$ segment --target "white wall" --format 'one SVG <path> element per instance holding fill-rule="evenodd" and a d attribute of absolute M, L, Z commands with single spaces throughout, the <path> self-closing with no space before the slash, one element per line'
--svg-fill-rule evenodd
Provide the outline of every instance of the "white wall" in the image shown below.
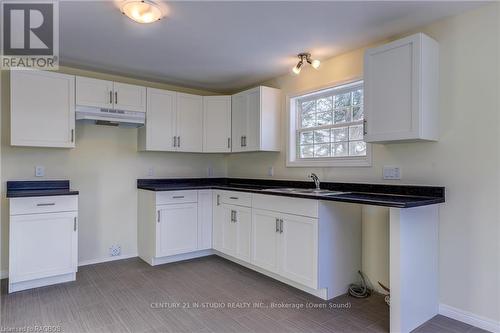
<path fill-rule="evenodd" d="M 498 81 L 499 38 L 498 33 L 499 17 L 497 3 L 488 5 L 455 17 L 448 18 L 419 29 L 437 40 L 440 45 L 440 141 L 435 143 L 420 143 L 377 145 L 373 147 L 373 167 L 349 168 L 285 168 L 285 153 L 262 153 L 233 154 L 228 159 L 228 176 L 267 178 L 268 166 L 274 166 L 275 178 L 305 180 L 308 173 L 315 171 L 323 181 L 382 182 L 382 165 L 398 165 L 402 167 L 402 180 L 394 183 L 445 185 L 447 192 L 447 200 L 440 210 L 440 302 L 471 313 L 498 321 L 500 317 L 499 235 L 499 188 L 497 180 L 500 174 L 499 163 L 499 121 L 498 96 L 500 92 Z M 324 61 L 319 71 L 308 68 L 299 76 L 285 75 L 264 83 L 282 89 L 285 95 L 297 93 L 362 76 L 363 72 L 363 50 L 361 49 Z M 379 248 L 384 251 L 386 232 L 384 224 L 380 223 L 382 230 L 370 236 L 372 227 L 364 222 L 364 246 Z M 382 267 L 375 272 L 372 268 L 389 264 L 375 255 L 370 259 L 364 258 L 364 267 L 377 276 L 369 278 L 375 282 L 384 275 Z M 285 122 L 283 121 L 283 152 L 285 151 Z M 283 120 L 287 111 L 283 108 Z"/>
<path fill-rule="evenodd" d="M 9 143 L 10 139 L 8 94 L 9 90 L 8 72 L 2 70 L 2 130 L 1 153 L 2 205 L 1 236 L 2 263 L 1 268 L 5 273 L 8 265 L 8 208 L 5 196 L 5 181 L 34 179 L 34 165 L 45 165 L 46 176 L 42 179 L 70 179 L 72 187 L 80 191 L 79 202 L 80 225 L 79 232 L 79 261 L 84 262 L 109 257 L 108 248 L 113 244 L 121 245 L 123 255 L 135 255 L 137 251 L 137 214 L 136 179 L 147 177 L 149 167 L 153 167 L 155 171 L 155 178 L 170 177 L 207 177 L 207 167 L 212 166 L 215 176 L 226 176 L 226 164 L 224 156 L 219 154 L 203 154 L 144 152 L 137 152 L 137 129 L 108 127 L 77 123 L 76 132 L 76 149 L 70 149 L 10 147 Z M 89 72 L 63 68 L 63 72 L 71 73 L 180 91 L 208 94 L 207 92 L 193 90 Z"/>

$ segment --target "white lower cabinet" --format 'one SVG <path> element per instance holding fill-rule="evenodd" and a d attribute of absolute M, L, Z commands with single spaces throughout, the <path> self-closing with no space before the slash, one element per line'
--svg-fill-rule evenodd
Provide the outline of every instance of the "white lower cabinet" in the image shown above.
<path fill-rule="evenodd" d="M 138 247 L 139 257 L 153 265 L 200 256 L 200 251 L 211 249 L 212 219 L 212 199 L 211 190 L 195 191 L 197 190 L 155 192 L 151 191 L 139 190 L 138 227 Z"/>
<path fill-rule="evenodd" d="M 239 263 L 324 299 L 330 299 L 345 293 L 350 283 L 357 280 L 357 272 L 361 266 L 361 205 L 306 199 L 293 198 L 270 195 L 253 194 L 249 197 L 248 193 L 224 191 L 214 191 L 214 230 L 213 231 L 214 249 L 230 260 L 234 259 Z M 244 202 L 252 207 L 244 207 L 246 212 L 251 212 L 251 227 L 246 229 L 241 221 L 233 223 L 235 211 L 237 215 L 243 207 L 224 203 L 232 199 L 236 202 Z M 241 255 L 242 249 L 246 249 L 246 238 L 250 234 L 250 258 Z"/>
<path fill-rule="evenodd" d="M 184 203 L 180 204 L 173 204 L 158 206 L 157 214 L 156 241 L 156 252 L 158 257 L 168 256 L 182 253 L 191 252 L 197 250 L 198 242 L 198 222 L 197 203 Z"/>
<path fill-rule="evenodd" d="M 253 232 L 252 239 L 252 256 L 251 260 L 252 264 L 275 273 L 278 273 L 278 246 L 277 248 L 279 233 L 278 219 L 275 212 L 254 209 L 252 217 L 252 228 Z"/>
<path fill-rule="evenodd" d="M 139 256 L 152 265 L 193 258 L 214 253 L 321 298 L 330 299 L 345 293 L 349 284 L 358 279 L 357 272 L 361 267 L 361 205 L 354 204 L 266 195 L 240 191 L 212 190 L 165 191 L 159 192 L 139 190 L 138 231 Z"/>
<path fill-rule="evenodd" d="M 318 260 L 318 219 L 263 210 L 254 209 L 252 219 L 252 228 L 253 230 L 252 241 L 253 246 L 251 263 L 257 266 L 275 273 L 279 274 L 284 277 L 312 288 L 317 288 Z"/>
<path fill-rule="evenodd" d="M 9 252 L 9 292 L 13 292 L 63 282 L 75 280 L 77 268 L 78 238 L 78 211 L 77 196 L 61 196 L 59 197 L 38 197 L 16 198 L 10 199 Z"/>
<path fill-rule="evenodd" d="M 280 274 L 291 280 L 316 289 L 318 285 L 318 233 L 318 219 L 284 214 L 281 217 L 281 227 L 278 248 L 279 270 Z"/>
<path fill-rule="evenodd" d="M 214 205 L 214 229 L 213 233 L 214 245 L 214 249 L 244 261 L 249 261 L 251 256 L 251 230 L 252 226 L 251 219 L 251 208 L 249 207 L 232 204 L 228 204 L 224 203 L 227 191 L 214 191 L 215 200 Z M 233 196 L 234 200 L 238 202 L 239 197 Z"/>
<path fill-rule="evenodd" d="M 223 204 L 222 207 L 223 212 L 222 233 L 222 242 L 221 251 L 242 260 L 250 260 L 251 225 L 251 209 L 247 207 L 243 207 L 232 205 Z"/>

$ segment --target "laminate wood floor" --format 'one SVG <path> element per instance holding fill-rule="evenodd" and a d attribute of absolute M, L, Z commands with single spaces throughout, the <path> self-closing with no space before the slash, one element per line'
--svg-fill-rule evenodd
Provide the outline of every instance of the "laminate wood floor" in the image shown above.
<path fill-rule="evenodd" d="M 389 311 L 381 295 L 375 295 L 367 299 L 356 299 L 345 295 L 326 302 L 219 257 L 211 256 L 194 260 L 152 267 L 137 258 L 81 267 L 77 275 L 77 281 L 10 294 L 6 294 L 7 280 L 2 280 L 0 328 L 22 328 L 38 326 L 53 328 L 52 332 L 196 332 L 200 333 L 247 332 L 389 332 Z M 416 330 L 418 333 L 429 332 L 458 333 L 479 332 L 476 328 L 442 316 L 437 316 Z"/>

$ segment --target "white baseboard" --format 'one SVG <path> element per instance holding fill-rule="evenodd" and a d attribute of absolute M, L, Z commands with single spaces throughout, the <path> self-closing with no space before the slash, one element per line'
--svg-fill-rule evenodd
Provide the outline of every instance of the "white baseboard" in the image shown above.
<path fill-rule="evenodd" d="M 8 278 L 8 270 L 0 270 L 0 279 L 3 279 Z"/>
<path fill-rule="evenodd" d="M 488 331 L 496 333 L 500 333 L 500 321 L 497 321 L 474 314 L 470 312 L 455 308 L 445 304 L 439 304 L 439 314 L 465 323 Z"/>
<path fill-rule="evenodd" d="M 124 254 L 126 255 L 114 256 L 113 256 L 102 258 L 87 260 L 80 261 L 77 266 L 83 266 L 101 263 L 113 261 L 126 259 L 133 258 L 139 256 L 136 254 Z"/>

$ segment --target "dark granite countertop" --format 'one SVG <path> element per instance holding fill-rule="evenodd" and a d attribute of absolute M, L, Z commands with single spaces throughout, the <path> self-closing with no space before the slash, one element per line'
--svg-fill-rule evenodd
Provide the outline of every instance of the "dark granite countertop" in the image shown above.
<path fill-rule="evenodd" d="M 333 201 L 400 208 L 408 208 L 441 203 L 445 202 L 445 188 L 433 186 L 399 185 L 344 183 L 321 182 L 321 188 L 334 191 L 348 192 L 336 195 L 320 195 L 316 194 L 273 192 L 268 190 L 275 188 L 313 188 L 313 182 L 280 180 L 221 178 L 189 178 L 187 179 L 139 179 L 136 186 L 140 189 L 154 191 L 191 190 L 204 189 L 216 189 L 238 191 L 309 199 Z"/>
<path fill-rule="evenodd" d="M 7 181 L 7 198 L 28 197 L 51 196 L 73 195 L 77 195 L 80 193 L 78 191 L 70 189 L 70 185 L 69 180 L 52 180 L 48 181 Z"/>

